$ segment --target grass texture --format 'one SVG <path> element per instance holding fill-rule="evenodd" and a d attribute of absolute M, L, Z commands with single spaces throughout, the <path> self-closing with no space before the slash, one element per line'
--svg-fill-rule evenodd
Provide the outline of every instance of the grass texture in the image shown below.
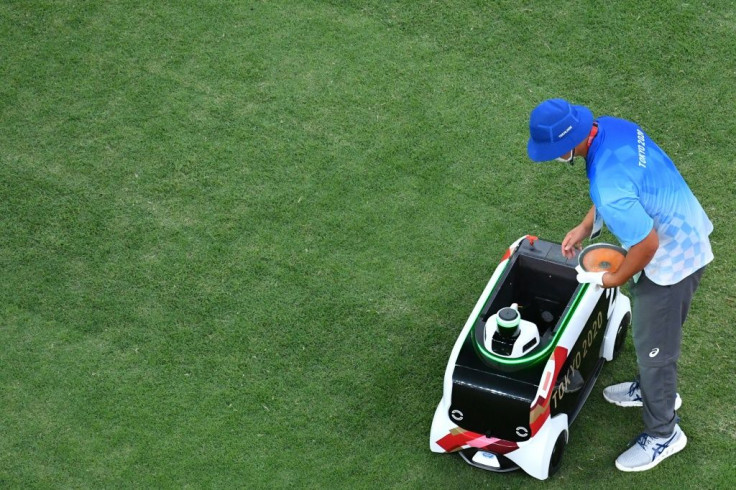
<path fill-rule="evenodd" d="M 732 488 L 736 482 L 734 286 L 736 191 L 734 101 L 736 97 L 736 6 L 733 1 L 674 2 L 411 1 L 29 1 L 2 2 L 0 17 L 0 486 L 11 488 L 590 488 L 681 488 L 690 481 L 699 488 Z M 712 240 L 717 258 L 706 273 L 686 324 L 680 365 L 681 423 L 690 441 L 685 451 L 646 474 L 618 473 L 612 462 L 641 429 L 640 413 L 607 405 L 599 393 L 605 384 L 630 378 L 637 368 L 630 338 L 617 362 L 608 365 L 573 428 L 561 472 L 543 484 L 521 473 L 498 475 L 471 468 L 456 457 L 430 454 L 427 439 L 451 346 L 507 245 L 527 233 L 559 241 L 590 206 L 583 166 L 533 165 L 525 155 L 529 111 L 548 97 L 564 97 L 602 113 L 636 120 L 671 155 L 715 224 Z"/>

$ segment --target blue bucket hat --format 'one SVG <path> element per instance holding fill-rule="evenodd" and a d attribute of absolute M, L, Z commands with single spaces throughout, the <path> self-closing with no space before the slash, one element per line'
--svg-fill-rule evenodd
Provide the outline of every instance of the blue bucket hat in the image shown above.
<path fill-rule="evenodd" d="M 588 136 L 593 125 L 593 114 L 587 107 L 574 105 L 563 99 L 548 99 L 541 103 L 531 111 L 529 125 L 530 136 L 527 147 L 529 158 L 536 162 L 550 161 L 567 153 L 575 147 Z"/>

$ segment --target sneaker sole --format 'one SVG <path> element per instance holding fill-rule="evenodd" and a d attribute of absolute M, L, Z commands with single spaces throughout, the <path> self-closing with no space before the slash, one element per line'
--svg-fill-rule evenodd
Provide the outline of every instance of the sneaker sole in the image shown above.
<path fill-rule="evenodd" d="M 626 467 L 622 466 L 616 461 L 615 465 L 617 469 L 626 472 L 639 472 L 648 470 L 656 466 L 665 459 L 679 452 L 684 449 L 687 443 L 687 438 L 683 432 L 681 437 L 673 444 L 668 447 L 662 454 L 653 461 L 645 465 L 637 467 Z"/>
<path fill-rule="evenodd" d="M 618 406 L 625 407 L 642 407 L 644 402 L 638 401 L 616 401 L 608 397 L 604 391 L 603 396 L 608 402 Z M 678 393 L 675 402 L 675 411 L 680 409 L 682 405 L 682 400 Z"/>

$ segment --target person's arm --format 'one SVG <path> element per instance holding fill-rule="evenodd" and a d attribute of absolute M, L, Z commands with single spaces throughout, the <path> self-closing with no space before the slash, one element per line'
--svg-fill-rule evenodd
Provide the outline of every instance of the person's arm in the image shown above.
<path fill-rule="evenodd" d="M 658 236 L 653 227 L 649 234 L 640 242 L 632 246 L 629 250 L 623 262 L 616 272 L 606 272 L 602 277 L 603 287 L 607 288 L 618 287 L 626 283 L 629 279 L 642 270 L 652 260 L 659 246 Z"/>
<path fill-rule="evenodd" d="M 575 255 L 575 249 L 580 250 L 582 249 L 582 241 L 590 236 L 594 225 L 595 213 L 595 206 L 592 206 L 580 224 L 567 233 L 561 245 L 561 252 L 563 256 L 569 259 Z"/>

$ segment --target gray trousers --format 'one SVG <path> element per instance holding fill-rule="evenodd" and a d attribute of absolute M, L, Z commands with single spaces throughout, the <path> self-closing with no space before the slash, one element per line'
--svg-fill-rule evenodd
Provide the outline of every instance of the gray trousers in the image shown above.
<path fill-rule="evenodd" d="M 671 435 L 677 422 L 674 406 L 677 390 L 677 363 L 681 350 L 682 328 L 688 313 L 692 297 L 700 282 L 704 267 L 677 283 L 669 286 L 661 286 L 654 283 L 643 273 L 637 283 L 630 282 L 633 304 L 632 308 L 633 338 L 639 371 L 639 379 L 643 402 L 643 420 L 646 432 L 651 436 L 664 437 Z"/>

